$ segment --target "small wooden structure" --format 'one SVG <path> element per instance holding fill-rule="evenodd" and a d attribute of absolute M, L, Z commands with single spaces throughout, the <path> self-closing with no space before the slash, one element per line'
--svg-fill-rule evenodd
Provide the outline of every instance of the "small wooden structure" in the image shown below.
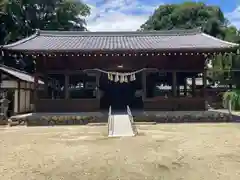
<path fill-rule="evenodd" d="M 192 29 L 190 30 L 176 30 L 144 32 L 76 32 L 54 31 L 42 31 L 38 30 L 35 34 L 18 42 L 4 46 L 3 51 L 5 56 L 32 56 L 36 63 L 35 84 L 35 112 L 78 112 L 107 110 L 111 104 L 113 109 L 117 109 L 126 108 L 128 104 L 131 109 L 139 109 L 151 111 L 194 110 L 206 110 L 206 65 L 208 58 L 217 53 L 222 53 L 235 51 L 238 45 L 212 37 L 202 32 L 201 29 Z M 195 78 L 201 72 L 203 80 L 203 87 L 197 90 L 195 87 Z M 37 84 L 38 78 L 43 78 L 45 83 L 44 89 L 39 89 Z M 193 85 L 190 93 L 187 87 L 187 78 L 192 78 Z M 171 86 L 170 90 L 166 91 L 159 90 L 158 86 Z M 140 90 L 142 96 L 136 96 L 136 92 Z M 49 78 L 53 79 L 54 81 L 49 82 Z"/>
<path fill-rule="evenodd" d="M 0 87 L 1 93 L 6 93 L 7 97 L 10 101 L 9 108 L 9 115 L 12 115 L 30 112 L 34 111 L 33 100 L 34 80 L 34 76 L 31 75 L 27 73 L 1 64 L 0 67 L 1 79 L 1 83 Z M 44 82 L 39 80 L 39 85 L 43 87 Z"/>

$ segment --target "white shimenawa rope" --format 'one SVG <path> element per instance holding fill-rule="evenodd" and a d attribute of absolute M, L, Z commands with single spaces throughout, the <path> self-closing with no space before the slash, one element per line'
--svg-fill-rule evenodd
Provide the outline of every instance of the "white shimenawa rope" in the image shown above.
<path fill-rule="evenodd" d="M 110 72 L 99 69 L 90 69 L 93 70 L 98 71 L 104 73 L 108 75 L 108 79 L 115 82 L 126 83 L 130 81 L 128 80 L 133 81 L 137 80 L 136 79 L 136 74 L 141 72 L 147 69 L 145 68 L 141 69 L 136 71 L 124 73 L 118 72 Z M 86 69 L 85 71 L 87 71 Z"/>

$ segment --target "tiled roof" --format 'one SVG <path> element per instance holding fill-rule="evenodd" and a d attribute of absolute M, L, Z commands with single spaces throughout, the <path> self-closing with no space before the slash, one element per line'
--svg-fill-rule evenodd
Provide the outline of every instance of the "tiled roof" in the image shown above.
<path fill-rule="evenodd" d="M 77 51 L 79 52 L 84 51 L 96 51 L 103 50 L 108 51 L 141 50 L 173 50 L 196 49 L 206 50 L 209 49 L 221 49 L 234 47 L 239 45 L 218 39 L 204 33 L 199 29 L 193 29 L 191 30 L 176 30 L 160 31 L 128 32 L 89 32 L 67 31 L 43 31 L 39 30 L 33 35 L 29 37 L 14 43 L 7 45 L 3 46 L 4 50 L 5 49 L 20 51 Z"/>
<path fill-rule="evenodd" d="M 31 75 L 23 71 L 18 70 L 4 65 L 0 65 L 0 70 L 20 80 L 27 82 L 34 83 L 34 77 Z M 40 80 L 39 79 L 39 84 L 44 84 L 44 82 Z"/>

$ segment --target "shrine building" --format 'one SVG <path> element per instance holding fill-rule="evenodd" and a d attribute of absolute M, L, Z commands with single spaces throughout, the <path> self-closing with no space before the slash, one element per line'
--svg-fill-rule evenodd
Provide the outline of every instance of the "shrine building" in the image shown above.
<path fill-rule="evenodd" d="M 38 30 L 31 36 L 11 44 L 5 45 L 2 49 L 4 56 L 27 57 L 31 57 L 35 64 L 35 79 L 34 98 L 35 112 L 92 112 L 96 111 L 107 110 L 110 106 L 114 109 L 126 109 L 127 105 L 134 109 L 146 111 L 199 111 L 206 110 L 207 92 L 207 71 L 206 64 L 211 57 L 217 54 L 235 52 L 239 46 L 238 44 L 227 42 L 203 33 L 200 29 L 184 30 L 149 31 L 139 32 L 88 32 L 66 31 L 44 31 Z M 199 88 L 196 88 L 196 78 L 202 78 L 203 85 Z M 44 87 L 39 87 L 37 82 L 40 79 L 44 81 Z M 190 77 L 192 83 L 189 87 L 187 81 Z"/>

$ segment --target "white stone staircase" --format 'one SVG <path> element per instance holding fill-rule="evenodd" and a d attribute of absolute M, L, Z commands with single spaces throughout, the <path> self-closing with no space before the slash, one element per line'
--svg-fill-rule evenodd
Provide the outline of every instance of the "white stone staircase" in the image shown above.
<path fill-rule="evenodd" d="M 112 114 L 111 107 L 109 108 L 108 127 L 108 136 L 111 137 L 118 137 L 135 136 L 137 133 L 136 128 L 135 128 L 133 120 L 130 109 L 131 108 L 127 107 L 127 112 L 122 114 Z"/>

